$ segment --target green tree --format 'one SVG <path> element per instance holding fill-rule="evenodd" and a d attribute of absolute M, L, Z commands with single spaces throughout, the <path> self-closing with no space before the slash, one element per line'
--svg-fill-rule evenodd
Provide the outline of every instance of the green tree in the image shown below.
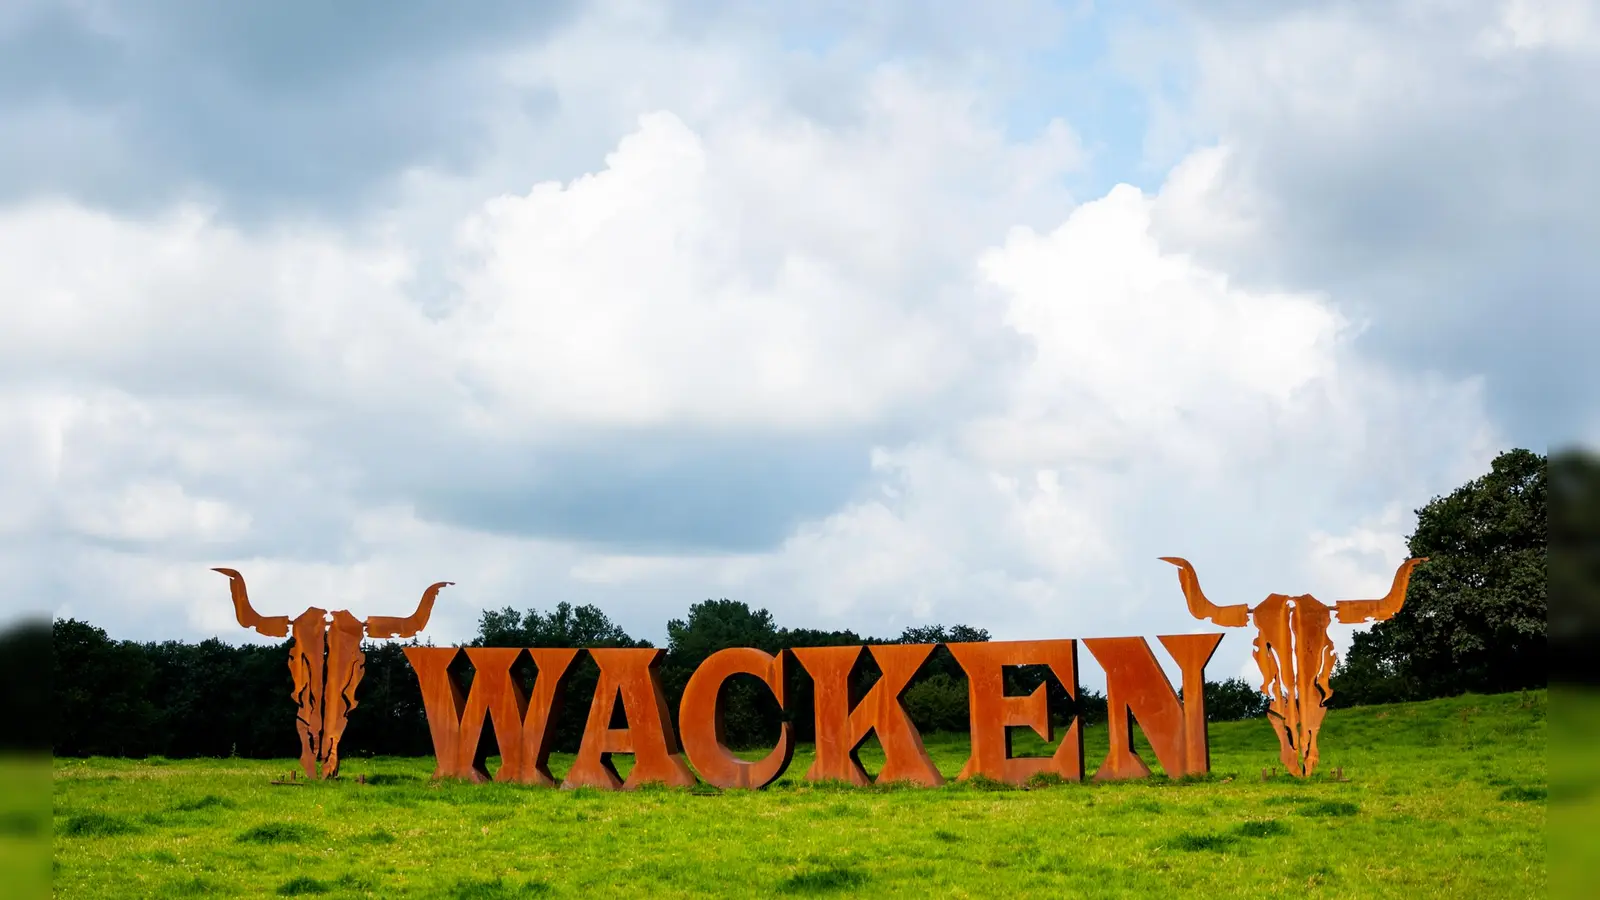
<path fill-rule="evenodd" d="M 499 611 L 488 610 L 481 613 L 478 634 L 469 646 L 555 648 L 650 648 L 650 641 L 632 639 L 622 627 L 613 622 L 597 607 L 590 605 L 575 607 L 563 601 L 547 614 L 533 608 L 522 614 L 509 606 Z M 585 653 L 571 667 L 563 690 L 558 694 L 551 713 L 555 750 L 574 753 L 580 745 L 593 693 L 598 682 L 598 667 Z M 516 671 L 526 689 L 531 691 L 536 673 L 529 667 Z M 463 686 L 470 686 L 470 672 L 462 671 Z"/>
<path fill-rule="evenodd" d="M 1355 636 L 1351 649 L 1333 677 L 1331 703 L 1342 706 L 1448 696 L 1464 692 L 1495 693 L 1542 686 L 1547 683 L 1547 459 L 1543 456 L 1518 448 L 1498 455 L 1488 473 L 1417 510 L 1418 523 L 1408 542 L 1410 555 L 1431 560 L 1414 570 L 1405 604 L 1395 617 Z"/>
<path fill-rule="evenodd" d="M 590 605 L 575 607 L 563 601 L 550 613 L 541 613 L 536 608 L 520 614 L 510 606 L 498 611 L 486 610 L 480 616 L 478 634 L 470 646 L 507 647 L 589 648 L 594 647 L 651 647 L 648 641 L 634 640 L 618 625 L 614 623 L 597 607 Z"/>
<path fill-rule="evenodd" d="M 1242 678 L 1234 677 L 1218 682 L 1206 681 L 1204 695 L 1207 721 L 1234 721 L 1261 717 L 1266 715 L 1269 703 L 1267 695 Z"/>
<path fill-rule="evenodd" d="M 941 732 L 967 732 L 970 725 L 968 680 L 964 678 L 958 679 L 941 670 L 915 679 L 905 693 L 903 703 L 907 713 L 919 731 L 926 733 Z"/>
<path fill-rule="evenodd" d="M 145 757 L 152 752 L 158 706 L 150 697 L 155 672 L 141 644 L 110 639 L 105 630 L 71 619 L 52 623 L 54 667 L 51 682 L 54 704 L 53 741 L 57 755 L 83 756 L 94 755 Z"/>
<path fill-rule="evenodd" d="M 903 704 L 917 729 L 926 732 L 951 731 L 966 732 L 970 723 L 969 683 L 965 672 L 945 645 L 953 643 L 976 643 L 990 641 L 989 631 L 971 626 L 934 624 L 905 628 L 898 638 L 884 643 L 938 645 L 924 663 L 906 691 Z M 1006 670 L 1003 677 L 1009 694 L 1022 695 L 1029 693 L 1043 680 L 1045 667 L 1020 667 Z M 1054 707 L 1058 702 L 1052 694 L 1051 702 Z"/>
<path fill-rule="evenodd" d="M 766 609 L 753 610 L 744 602 L 720 599 L 693 604 L 686 619 L 674 619 L 667 622 L 668 645 L 662 672 L 663 686 L 675 723 L 680 701 L 689 679 L 704 660 L 716 652 L 727 648 L 750 647 L 775 655 L 782 650 L 779 632 L 770 613 Z M 768 688 L 753 676 L 735 676 L 724 682 L 719 695 L 727 741 L 734 746 L 762 746 L 776 740 L 783 713 Z"/>

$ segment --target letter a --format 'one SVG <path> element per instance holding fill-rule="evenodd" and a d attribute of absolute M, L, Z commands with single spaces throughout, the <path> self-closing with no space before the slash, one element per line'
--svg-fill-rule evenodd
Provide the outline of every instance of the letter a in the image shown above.
<path fill-rule="evenodd" d="M 658 668 L 665 651 L 658 649 L 610 649 L 589 649 L 600 670 L 586 729 L 576 758 L 562 785 L 566 788 L 589 786 L 605 789 L 631 789 L 650 781 L 676 786 L 691 786 L 697 782 L 681 754 L 671 723 L 668 707 L 659 681 Z M 633 753 L 634 765 L 626 781 L 621 779 L 610 760 L 613 753 Z M 620 729 L 609 728 L 616 704 L 620 699 L 628 726 Z"/>

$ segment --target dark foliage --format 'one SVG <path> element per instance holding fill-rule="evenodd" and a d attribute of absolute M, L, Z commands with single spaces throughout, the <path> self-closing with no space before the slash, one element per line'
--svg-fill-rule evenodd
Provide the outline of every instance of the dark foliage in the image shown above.
<path fill-rule="evenodd" d="M 1206 717 L 1208 721 L 1236 721 L 1266 716 L 1269 700 L 1268 696 L 1245 680 L 1235 677 L 1219 682 L 1205 682 L 1205 697 Z"/>
<path fill-rule="evenodd" d="M 1591 648 L 1600 640 L 1600 457 L 1581 450 L 1567 450 L 1550 457 L 1550 523 L 1549 586 L 1550 602 L 1551 678 L 1563 683 L 1600 684 L 1600 668 L 1593 661 Z"/>
<path fill-rule="evenodd" d="M 1332 678 L 1332 705 L 1340 706 L 1425 699 L 1469 692 L 1498 693 L 1547 685 L 1547 551 L 1548 545 L 1547 458 L 1520 448 L 1498 455 L 1487 474 L 1418 509 L 1418 524 L 1408 543 L 1411 556 L 1430 558 L 1413 573 L 1406 604 L 1395 617 L 1356 634 L 1350 650 Z"/>
<path fill-rule="evenodd" d="M 194 645 L 180 642 L 144 643 L 111 640 L 102 629 L 73 619 L 53 622 L 54 664 L 50 685 L 57 711 L 53 724 L 54 753 L 59 756 L 115 755 L 124 756 L 287 758 L 299 754 L 288 664 L 288 644 L 232 646 L 212 638 Z M 385 754 L 419 755 L 432 752 L 417 682 L 399 644 L 368 643 L 365 676 L 342 745 L 346 756 Z"/>

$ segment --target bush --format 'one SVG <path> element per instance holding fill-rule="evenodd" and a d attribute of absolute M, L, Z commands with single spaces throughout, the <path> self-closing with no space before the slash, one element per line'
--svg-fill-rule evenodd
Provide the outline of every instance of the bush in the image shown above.
<path fill-rule="evenodd" d="M 965 732 L 970 725 L 967 682 L 940 671 L 910 686 L 904 695 L 903 704 L 918 730 L 924 732 Z"/>

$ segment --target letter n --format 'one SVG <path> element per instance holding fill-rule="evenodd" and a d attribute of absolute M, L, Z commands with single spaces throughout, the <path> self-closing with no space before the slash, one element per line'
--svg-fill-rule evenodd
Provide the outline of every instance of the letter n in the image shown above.
<path fill-rule="evenodd" d="M 493 780 L 554 786 L 547 766 L 552 734 L 548 725 L 556 707 L 559 690 L 578 651 L 567 649 L 529 649 L 538 673 L 531 697 L 523 692 L 510 670 L 523 651 L 519 648 L 466 648 L 475 672 L 470 691 L 464 692 L 450 669 L 460 648 L 407 647 L 404 651 L 418 675 L 437 760 L 435 778 L 458 778 L 481 782 L 490 780 L 485 768 L 487 752 L 481 739 L 486 716 L 492 722 L 502 763 Z"/>
<path fill-rule="evenodd" d="M 883 782 L 905 781 L 927 786 L 941 785 L 944 779 L 928 756 L 917 731 L 900 702 L 912 677 L 935 648 L 935 644 L 871 646 L 872 655 L 883 674 L 854 709 L 850 709 L 849 678 L 860 656 L 862 647 L 795 648 L 791 650 L 815 683 L 816 758 L 805 776 L 809 780 L 843 780 L 862 786 L 872 782 L 859 760 L 858 751 L 870 733 L 876 732 L 886 758 L 877 780 Z"/>
<path fill-rule="evenodd" d="M 1148 777 L 1150 769 L 1133 751 L 1131 717 L 1136 720 L 1169 778 L 1209 773 L 1209 753 L 1204 704 L 1204 669 L 1223 637 L 1219 633 L 1158 637 L 1180 666 L 1185 700 L 1181 702 L 1144 638 L 1114 638 L 1086 639 L 1082 641 L 1106 672 L 1110 751 L 1093 778 L 1098 781 Z"/>
<path fill-rule="evenodd" d="M 591 786 L 606 789 L 631 789 L 643 783 L 657 782 L 675 786 L 692 786 L 697 782 L 680 751 L 658 675 L 659 664 L 666 651 L 658 649 L 607 649 L 589 649 L 600 670 L 585 731 L 576 758 L 563 783 L 563 787 Z M 613 753 L 632 753 L 635 761 L 626 781 L 622 781 L 610 759 Z M 611 729 L 610 722 L 620 700 L 627 723 L 626 728 Z"/>

